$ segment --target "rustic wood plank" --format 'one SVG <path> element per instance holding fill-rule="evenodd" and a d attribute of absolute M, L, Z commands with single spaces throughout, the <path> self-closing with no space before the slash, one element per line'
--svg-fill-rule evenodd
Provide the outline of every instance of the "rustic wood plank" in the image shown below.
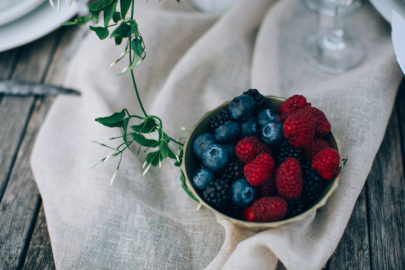
<path fill-rule="evenodd" d="M 399 129 L 398 114 L 394 111 L 391 117 L 386 134 L 366 183 L 366 194 L 368 209 L 369 231 L 370 253 L 371 269 L 403 269 L 405 265 L 405 187 L 403 171 L 403 159 L 401 151 L 401 143 Z M 398 107 L 404 106 L 405 103 L 397 103 Z"/>
<path fill-rule="evenodd" d="M 43 207 L 41 207 L 36 223 L 32 238 L 30 244 L 27 254 L 23 269 L 25 270 L 34 269 L 51 270 L 55 269 L 55 267 L 49 236 L 45 215 Z"/>
<path fill-rule="evenodd" d="M 3 198 L 0 203 L 0 249 L 0 269 L 13 269 L 22 266 L 40 206 L 40 197 L 31 172 L 29 160 L 35 136 L 52 102 L 32 97 L 17 97 L 5 96 L 1 105 L 0 121 L 5 124 L 1 132 L 0 138 L 5 138 L 0 141 L 1 164 L 3 165 L 0 172 L 0 180 L 2 184 L 4 193 Z M 43 80 L 59 36 L 58 31 L 24 48 L 13 77 L 15 79 L 37 81 Z M 17 108 L 14 112 L 11 108 Z M 15 131 L 10 134 L 10 130 Z M 3 150 L 7 150 L 5 155 Z"/>
<path fill-rule="evenodd" d="M 326 269 L 334 270 L 335 269 L 370 269 L 369 243 L 368 238 L 368 232 L 367 209 L 366 205 L 365 188 L 361 192 L 357 201 L 345 232 L 334 254 L 330 259 L 327 265 Z"/>
<path fill-rule="evenodd" d="M 4 52 L 0 53 L 0 79 L 6 79 L 10 78 L 14 70 L 19 57 L 20 49 L 13 49 L 15 50 L 11 50 Z"/>

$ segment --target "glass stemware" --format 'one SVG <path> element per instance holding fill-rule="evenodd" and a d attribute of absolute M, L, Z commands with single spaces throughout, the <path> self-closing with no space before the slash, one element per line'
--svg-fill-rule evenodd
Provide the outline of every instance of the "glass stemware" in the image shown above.
<path fill-rule="evenodd" d="M 348 36 L 345 30 L 345 16 L 346 10 L 354 0 L 335 0 L 334 15 L 334 22 L 332 27 L 322 31 L 320 30 L 306 37 L 303 44 L 303 48 L 305 57 L 309 62 L 320 70 L 327 73 L 340 73 L 355 67 L 361 63 L 365 55 L 363 48 L 357 41 Z"/>
<path fill-rule="evenodd" d="M 336 0 L 302 0 L 303 3 L 309 10 L 317 12 L 325 16 L 334 16 L 335 12 Z M 353 12 L 359 8 L 362 4 L 362 0 L 353 0 L 353 2 L 349 5 L 345 11 L 345 12 L 349 13 Z"/>

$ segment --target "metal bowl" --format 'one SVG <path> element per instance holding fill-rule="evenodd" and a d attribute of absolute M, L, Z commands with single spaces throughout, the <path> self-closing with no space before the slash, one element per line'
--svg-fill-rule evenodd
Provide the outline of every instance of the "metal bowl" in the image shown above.
<path fill-rule="evenodd" d="M 199 201 L 202 205 L 212 211 L 216 214 L 230 221 L 237 226 L 256 230 L 260 230 L 278 227 L 287 224 L 302 220 L 316 210 L 324 205 L 338 186 L 339 180 L 339 175 L 335 178 L 328 181 L 327 185 L 324 190 L 322 195 L 316 203 L 309 209 L 297 216 L 274 222 L 250 222 L 237 219 L 228 216 L 220 212 L 209 205 L 202 199 L 191 181 L 195 171 L 200 167 L 200 161 L 195 156 L 193 152 L 193 142 L 197 136 L 203 133 L 210 132 L 210 128 L 209 123 L 211 118 L 228 105 L 231 101 L 227 101 L 221 105 L 205 114 L 195 125 L 191 131 L 191 133 L 186 142 L 184 148 L 184 154 L 182 166 L 182 169 L 185 175 L 186 183 L 188 188 L 191 192 Z M 265 96 L 267 108 L 277 109 L 286 98 L 282 98 L 273 96 Z M 330 142 L 330 147 L 336 149 L 341 155 L 341 149 L 340 144 L 333 132 L 326 138 Z"/>

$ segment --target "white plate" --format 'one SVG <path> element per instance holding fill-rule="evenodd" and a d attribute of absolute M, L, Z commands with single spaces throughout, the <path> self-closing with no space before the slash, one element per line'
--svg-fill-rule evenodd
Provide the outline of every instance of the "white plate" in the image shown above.
<path fill-rule="evenodd" d="M 47 0 L 31 12 L 20 18 L 5 25 L 0 26 L 0 52 L 23 45 L 39 38 L 60 27 L 62 23 L 68 20 L 76 14 L 79 9 L 79 5 L 73 2 L 71 6 L 65 5 L 62 6 L 59 13 L 56 8 L 51 8 Z"/>
<path fill-rule="evenodd" d="M 391 23 L 391 20 L 392 10 L 394 10 L 400 15 L 405 18 L 405 1 L 403 0 L 370 0 L 370 1 L 373 5 L 386 20 Z"/>
<path fill-rule="evenodd" d="M 40 4 L 44 0 L 0 0 L 0 25 L 2 25 L 12 21 L 26 14 L 31 11 Z"/>

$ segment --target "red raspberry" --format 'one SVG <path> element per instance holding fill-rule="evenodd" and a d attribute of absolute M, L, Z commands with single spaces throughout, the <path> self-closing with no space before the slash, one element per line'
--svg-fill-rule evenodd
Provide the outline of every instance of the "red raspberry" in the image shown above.
<path fill-rule="evenodd" d="M 276 173 L 275 180 L 278 193 L 282 196 L 287 199 L 294 199 L 299 197 L 302 191 L 303 187 L 303 182 L 301 168 L 299 162 L 294 158 L 289 158 L 277 168 Z"/>
<path fill-rule="evenodd" d="M 250 207 L 245 208 L 243 212 L 243 217 L 244 215 L 245 220 L 252 222 L 254 222 L 254 215 L 253 211 L 252 206 L 248 206 Z"/>
<path fill-rule="evenodd" d="M 312 160 L 316 154 L 322 150 L 323 149 L 329 147 L 329 143 L 326 140 L 315 138 L 308 146 L 304 148 L 304 153 L 305 157 L 309 160 Z"/>
<path fill-rule="evenodd" d="M 258 186 L 263 184 L 271 179 L 274 168 L 274 159 L 269 153 L 263 153 L 258 155 L 255 159 L 251 161 L 244 166 L 244 173 L 247 180 L 252 186 Z"/>
<path fill-rule="evenodd" d="M 272 178 L 269 181 L 265 182 L 260 188 L 260 194 L 261 196 L 265 196 L 274 195 L 277 191 L 275 181 L 272 176 Z"/>
<path fill-rule="evenodd" d="M 283 198 L 275 197 L 263 197 L 255 202 L 252 206 L 254 221 L 261 222 L 277 221 L 282 219 L 285 217 L 287 210 L 287 202 Z"/>
<path fill-rule="evenodd" d="M 293 95 L 283 102 L 278 109 L 279 117 L 281 121 L 284 121 L 287 117 L 290 114 L 297 111 L 302 108 L 306 107 L 310 107 L 311 105 L 312 104 L 308 103 L 305 97 L 301 95 Z"/>
<path fill-rule="evenodd" d="M 283 132 L 284 136 L 288 139 L 289 143 L 296 148 L 301 148 L 309 145 L 312 141 L 314 137 L 315 133 L 315 120 L 311 113 L 305 110 L 301 110 L 289 115 L 285 121 L 283 125 Z"/>
<path fill-rule="evenodd" d="M 331 125 L 327 118 L 323 112 L 317 108 L 313 107 L 308 107 L 304 109 L 308 111 L 314 116 L 315 120 L 316 130 L 316 135 L 320 137 L 326 136 L 330 132 L 331 128 Z"/>
<path fill-rule="evenodd" d="M 317 170 L 321 177 L 325 178 L 323 179 L 329 180 L 333 178 L 333 177 L 337 175 L 339 168 L 340 160 L 339 153 L 334 149 L 328 147 L 322 150 L 317 154 L 315 156 L 312 161 L 312 167 Z"/>
<path fill-rule="evenodd" d="M 235 153 L 239 160 L 240 160 L 245 163 L 246 163 L 252 160 L 256 157 L 261 153 L 267 152 L 271 152 L 269 146 L 262 141 L 257 137 L 247 137 L 245 138 L 244 138 L 238 142 L 235 148 Z"/>

